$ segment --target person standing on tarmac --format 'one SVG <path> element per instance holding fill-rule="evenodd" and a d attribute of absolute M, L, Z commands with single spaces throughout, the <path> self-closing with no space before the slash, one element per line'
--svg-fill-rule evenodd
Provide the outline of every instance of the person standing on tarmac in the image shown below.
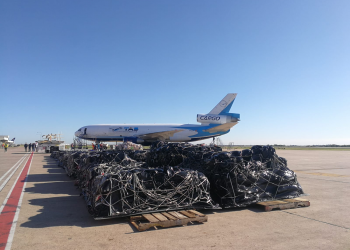
<path fill-rule="evenodd" d="M 36 151 L 35 150 L 35 145 L 36 147 L 35 143 L 32 143 L 32 152 Z"/>
<path fill-rule="evenodd" d="M 5 143 L 4 148 L 4 152 L 7 152 L 8 145 L 9 144 Z"/>
<path fill-rule="evenodd" d="M 26 143 L 24 144 L 25 152 L 27 152 L 27 150 L 28 144 Z"/>
<path fill-rule="evenodd" d="M 32 144 L 30 142 L 28 146 L 28 151 L 31 152 Z"/>

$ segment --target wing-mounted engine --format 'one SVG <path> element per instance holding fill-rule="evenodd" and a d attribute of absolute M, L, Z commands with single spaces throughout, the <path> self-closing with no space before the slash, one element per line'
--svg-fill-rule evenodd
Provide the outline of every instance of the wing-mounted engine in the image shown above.
<path fill-rule="evenodd" d="M 129 141 L 133 143 L 141 144 L 145 141 L 144 140 L 136 137 L 124 137 L 124 142 L 125 142 Z"/>
<path fill-rule="evenodd" d="M 239 114 L 231 113 L 227 113 L 224 115 L 206 114 L 197 114 L 197 122 L 203 123 L 214 124 L 221 124 L 237 122 L 239 121 L 240 116 Z"/>

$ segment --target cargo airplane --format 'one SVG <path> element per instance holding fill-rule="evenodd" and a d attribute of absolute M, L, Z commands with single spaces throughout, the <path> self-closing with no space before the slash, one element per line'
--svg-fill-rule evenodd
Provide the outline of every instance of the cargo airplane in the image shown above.
<path fill-rule="evenodd" d="M 145 145 L 148 145 L 156 141 L 181 142 L 186 142 L 202 140 L 227 134 L 233 126 L 237 124 L 240 119 L 240 114 L 230 113 L 229 112 L 237 94 L 233 93 L 229 93 L 207 114 L 197 114 L 197 122 L 202 124 L 164 124 L 160 125 L 122 124 L 98 125 L 90 125 L 82 127 L 75 132 L 76 137 L 97 142 L 118 141 L 128 141 Z"/>
<path fill-rule="evenodd" d="M 2 143 L 6 143 L 12 145 L 10 144 L 14 144 L 15 138 L 14 138 L 10 140 L 9 141 L 9 136 L 4 136 L 0 135 L 0 142 Z"/>

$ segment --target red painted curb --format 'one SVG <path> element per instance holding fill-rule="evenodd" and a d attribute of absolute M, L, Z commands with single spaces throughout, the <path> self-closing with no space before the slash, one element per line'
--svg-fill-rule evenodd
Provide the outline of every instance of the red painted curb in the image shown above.
<path fill-rule="evenodd" d="M 0 215 L 0 250 L 1 250 L 5 249 L 8 239 L 13 222 L 14 216 L 15 216 L 19 200 L 21 196 L 30 165 L 33 157 L 33 153 L 31 153 L 31 155 L 28 160 L 22 172 L 15 185 L 9 198 Z"/>

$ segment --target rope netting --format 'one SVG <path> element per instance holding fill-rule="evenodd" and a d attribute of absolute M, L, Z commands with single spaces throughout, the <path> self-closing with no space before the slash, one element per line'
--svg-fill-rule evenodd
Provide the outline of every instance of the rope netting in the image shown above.
<path fill-rule="evenodd" d="M 197 208 L 198 209 L 208 208 L 207 209 L 235 207 L 242 207 L 261 201 L 297 197 L 304 193 L 297 180 L 296 174 L 288 168 L 286 159 L 279 157 L 272 146 L 254 146 L 250 149 L 239 151 L 223 152 L 220 147 L 212 146 L 202 146 L 185 143 L 168 143 L 160 142 L 152 145 L 149 151 L 118 151 L 88 152 L 74 151 L 66 152 L 62 151 L 53 153 L 51 156 L 59 160 L 59 165 L 65 168 L 67 174 L 75 179 L 88 206 L 89 212 L 95 217 L 114 217 L 161 211 Z"/>

